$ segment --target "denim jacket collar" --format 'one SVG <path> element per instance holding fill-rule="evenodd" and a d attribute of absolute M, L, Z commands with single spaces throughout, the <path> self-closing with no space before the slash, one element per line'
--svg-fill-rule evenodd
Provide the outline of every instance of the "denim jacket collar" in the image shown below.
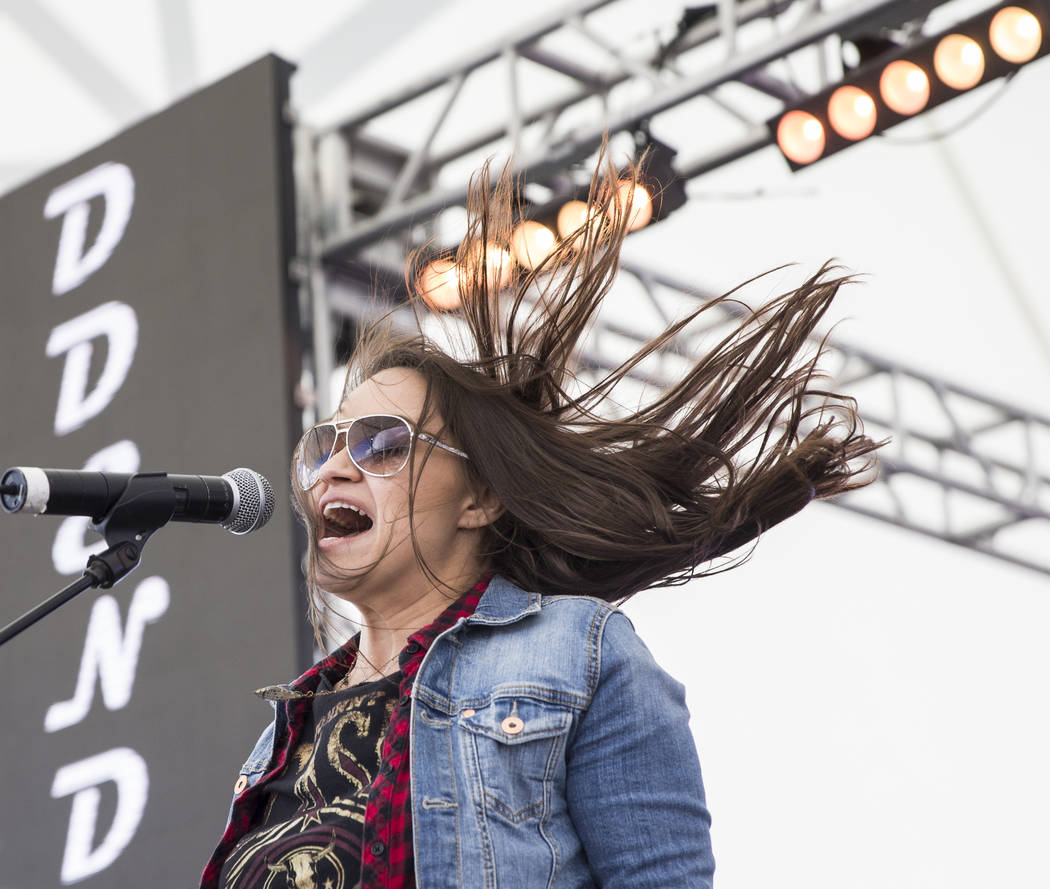
<path fill-rule="evenodd" d="M 490 625 L 503 625 L 515 622 L 531 614 L 539 613 L 541 609 L 541 595 L 524 591 L 497 573 L 491 580 L 482 597 L 474 614 L 458 623 Z M 268 686 L 257 690 L 255 694 L 273 703 L 280 700 L 290 700 L 311 696 L 316 688 L 320 670 L 346 657 L 348 644 L 312 667 L 292 683 Z"/>
<path fill-rule="evenodd" d="M 526 616 L 540 612 L 542 598 L 539 594 L 526 592 L 502 576 L 498 574 L 493 577 L 483 595 L 474 614 L 464 620 L 466 624 L 502 625 L 515 622 Z"/>
<path fill-rule="evenodd" d="M 538 613 L 541 609 L 540 603 L 542 597 L 538 594 L 526 592 L 498 574 L 490 581 L 473 615 L 457 623 L 500 625 L 512 623 L 530 614 Z M 267 686 L 255 691 L 256 695 L 275 705 L 277 701 L 298 699 L 311 696 L 317 687 L 319 671 L 338 662 L 344 662 L 351 644 L 350 641 L 290 683 Z"/>

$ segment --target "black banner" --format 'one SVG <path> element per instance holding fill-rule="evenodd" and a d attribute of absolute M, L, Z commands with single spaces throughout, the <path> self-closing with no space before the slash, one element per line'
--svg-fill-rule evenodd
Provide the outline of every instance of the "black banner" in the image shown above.
<path fill-rule="evenodd" d="M 193 885 L 222 830 L 240 764 L 272 712 L 251 690 L 293 677 L 302 662 L 302 604 L 298 578 L 297 534 L 288 502 L 287 462 L 299 420 L 292 400 L 301 362 L 296 294 L 287 274 L 295 239 L 290 128 L 282 116 L 292 67 L 269 56 L 0 199 L 0 266 L 3 270 L 0 465 L 219 475 L 241 465 L 267 475 L 278 492 L 277 513 L 266 528 L 239 538 L 213 525 L 168 524 L 151 539 L 139 568 L 112 590 L 87 592 L 0 649 L 5 722 L 2 740 L 4 802 L 0 819 L 0 871 L 5 885 L 43 889 L 73 884 L 107 889 Z M 81 518 L 0 516 L 0 624 L 8 623 L 80 574 L 100 539 Z"/>

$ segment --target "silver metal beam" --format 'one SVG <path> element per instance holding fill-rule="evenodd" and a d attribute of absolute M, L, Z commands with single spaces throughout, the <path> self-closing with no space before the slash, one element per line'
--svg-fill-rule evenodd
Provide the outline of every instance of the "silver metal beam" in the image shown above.
<path fill-rule="evenodd" d="M 525 45 L 517 49 L 519 56 L 575 80 L 584 85 L 593 93 L 605 91 L 613 85 L 613 81 L 570 60 L 536 45 Z"/>
<path fill-rule="evenodd" d="M 833 504 L 951 543 L 1050 574 L 1050 416 L 1025 408 L 833 338 L 828 354 L 828 366 L 836 367 L 835 388 L 858 398 L 867 430 L 876 440 L 889 435 L 892 442 L 880 451 L 880 476 L 874 484 L 836 499 Z M 621 269 L 639 281 L 652 303 L 660 302 L 660 291 L 700 301 L 710 300 L 710 292 L 650 269 L 627 263 Z M 1040 528 L 1042 544 L 1010 537 L 1024 526 Z M 721 310 L 729 324 L 738 322 L 744 312 L 731 302 Z M 604 366 L 615 366 L 624 358 L 618 353 L 598 357 Z M 710 333 L 710 324 L 694 333 Z"/>
<path fill-rule="evenodd" d="M 398 0 L 395 8 L 386 0 L 367 0 L 339 23 L 327 29 L 323 37 L 299 55 L 297 73 L 292 82 L 293 100 L 299 108 L 322 99 L 391 45 L 422 26 L 435 15 L 441 12 L 448 0 Z"/>
<path fill-rule="evenodd" d="M 833 389 L 857 397 L 867 433 L 877 440 L 890 436 L 893 440 L 879 452 L 880 474 L 870 486 L 829 501 L 836 506 L 1050 575 L 1050 417 L 838 340 L 832 339 L 823 366 L 833 373 Z M 707 344 L 744 320 L 745 309 L 729 301 L 710 310 L 644 367 L 635 368 L 621 384 L 632 391 L 617 401 L 647 400 L 677 381 L 688 356 L 702 354 Z M 633 318 L 650 317 L 661 330 L 688 305 L 712 300 L 716 293 L 632 262 L 624 262 L 620 273 L 641 286 L 630 288 Z M 600 314 L 581 351 L 579 377 L 596 382 L 621 364 L 654 333 L 610 318 L 607 311 Z M 362 284 L 342 287 L 337 283 L 329 288 L 329 305 L 335 313 L 361 319 L 377 311 L 394 311 L 395 322 L 413 328 L 415 315 L 393 301 L 380 301 Z M 1041 529 L 1042 544 L 1012 538 L 1027 525 Z M 394 280 L 397 273 L 391 268 L 384 277 Z M 369 281 L 372 272 L 364 271 L 360 280 Z"/>
<path fill-rule="evenodd" d="M 355 112 L 337 125 L 342 129 L 351 129 L 379 117 L 393 109 L 406 104 L 444 84 L 460 74 L 466 75 L 500 58 L 508 46 L 514 47 L 532 43 L 563 26 L 566 19 L 587 14 L 609 4 L 615 0 L 577 0 L 566 5 L 564 10 L 554 18 L 547 18 L 527 26 L 511 37 L 497 40 L 477 51 L 461 63 L 401 89 Z"/>
<path fill-rule="evenodd" d="M 437 147 L 435 137 L 456 99 L 454 94 L 415 151 L 402 151 L 388 168 L 389 187 L 369 180 L 375 212 L 326 215 L 309 247 L 315 307 L 322 287 L 329 312 L 359 318 L 389 307 L 370 292 L 371 270 L 363 257 L 396 233 L 410 247 L 409 226 L 466 199 L 465 183 L 438 191 L 428 187 L 444 165 L 506 138 L 541 133 L 528 154 L 519 148 L 517 169 L 533 181 L 567 177 L 570 166 L 595 150 L 604 133 L 628 130 L 730 81 L 742 82 L 786 105 L 801 98 L 798 87 L 773 77 L 767 66 L 802 50 L 818 54 L 818 69 L 827 73 L 827 53 L 841 36 L 912 22 L 947 0 L 859 0 L 825 12 L 818 0 L 718 2 L 718 15 L 693 27 L 662 54 L 664 64 L 651 67 L 582 24 L 585 14 L 616 0 L 576 4 L 562 14 L 504 39 L 444 73 L 406 88 L 348 118 L 325 137 L 346 139 L 351 195 L 355 189 L 354 144 L 376 150 L 367 138 L 369 122 L 439 87 L 460 86 L 482 68 L 502 59 L 507 115 L 450 146 Z M 827 355 L 839 392 L 857 396 L 870 435 L 893 440 L 881 453 L 882 474 L 870 486 L 834 500 L 834 505 L 1050 575 L 1050 418 L 834 340 Z M 721 325 L 738 325 L 740 317 L 729 302 L 710 311 L 663 354 L 633 371 L 624 382 L 639 398 L 673 384 L 682 370 L 683 354 L 699 354 Z M 583 350 L 581 375 L 603 375 L 618 366 L 657 330 L 642 330 L 644 312 L 631 309 L 629 323 L 602 314 Z M 624 279 L 633 277 L 642 290 L 648 317 L 661 331 L 686 303 L 710 300 L 714 294 L 646 268 L 624 262 Z M 699 157 L 681 159 L 677 171 L 684 178 L 695 177 L 773 142 L 768 127 L 757 122 Z M 574 27 L 602 45 L 614 63 L 608 71 L 595 72 L 538 42 L 561 27 Z M 530 101 L 523 84 L 524 63 L 540 64 L 566 78 L 566 93 Z M 567 130 L 558 126 L 564 112 L 597 95 L 604 100 L 601 109 Z M 773 34 L 743 33 L 753 19 L 789 9 L 802 14 L 778 22 Z M 349 264 L 365 274 L 355 286 L 340 286 L 339 277 Z M 706 53 L 706 68 L 679 63 L 693 50 Z M 631 104 L 623 105 L 615 90 L 632 81 L 644 88 L 630 88 Z M 327 275 L 316 275 L 325 258 L 334 262 Z M 738 118 L 746 117 L 731 103 L 724 111 Z M 1034 525 L 1042 536 L 1024 535 Z M 416 321 L 404 308 L 406 325 Z"/>
<path fill-rule="evenodd" d="M 569 132 L 561 134 L 531 153 L 519 155 L 515 171 L 529 178 L 542 177 L 545 171 L 565 168 L 593 152 L 605 134 L 632 130 L 640 121 L 649 119 L 732 80 L 739 80 L 760 71 L 769 63 L 875 16 L 885 16 L 895 9 L 911 9 L 913 5 L 903 0 L 858 0 L 839 9 L 814 13 L 791 30 L 776 34 L 750 50 L 733 54 L 707 70 L 666 83 L 648 76 L 651 72 L 630 71 L 637 78 L 648 82 L 650 90 L 648 97 L 622 108 L 616 108 Z M 355 226 L 352 232 L 334 232 L 324 241 L 325 256 L 350 253 L 450 206 L 461 204 L 466 200 L 466 183 L 458 187 L 439 192 L 425 193 L 388 207 L 380 214 Z M 441 78 L 406 89 L 393 99 L 375 104 L 343 125 L 344 131 L 362 125 L 373 115 L 384 113 L 403 101 L 417 97 L 447 79 Z M 580 19 L 576 13 L 564 15 L 559 21 L 535 28 L 519 39 L 509 37 L 503 44 L 514 45 L 535 39 L 534 34 L 548 33 L 564 21 L 570 25 Z M 456 76 L 476 69 L 466 64 L 456 68 Z M 536 111 L 522 115 L 524 123 L 536 118 Z M 496 50 L 477 56 L 490 60 Z"/>
<path fill-rule="evenodd" d="M 633 76 L 629 70 L 606 76 L 601 84 L 572 89 L 552 100 L 548 96 L 539 97 L 534 105 L 523 113 L 523 124 L 527 125 L 559 115 L 597 95 L 607 95 L 613 88 L 629 82 Z M 507 135 L 506 125 L 502 122 L 467 136 L 464 140 L 434 155 L 431 166 L 438 167 L 485 146 L 493 144 Z M 720 38 L 719 22 L 711 21 L 696 26 L 677 44 L 664 61 L 669 70 L 672 63 L 688 52 Z M 795 0 L 742 0 L 735 6 L 738 27 L 775 14 L 792 5 Z M 515 44 L 519 52 L 532 51 L 532 47 Z M 552 140 L 549 136 L 543 144 L 549 144 Z"/>
<path fill-rule="evenodd" d="M 199 84 L 200 74 L 194 32 L 190 0 L 157 0 L 161 34 L 164 48 L 164 64 L 167 76 L 169 94 L 174 97 L 182 95 L 194 89 Z"/>
<path fill-rule="evenodd" d="M 0 4 L 0 11 L 7 14 L 59 67 L 67 71 L 74 82 L 78 84 L 117 121 L 126 122 L 149 112 L 149 104 L 140 96 L 99 56 L 85 45 L 62 21 L 51 14 L 43 4 L 21 0 L 3 0 Z"/>

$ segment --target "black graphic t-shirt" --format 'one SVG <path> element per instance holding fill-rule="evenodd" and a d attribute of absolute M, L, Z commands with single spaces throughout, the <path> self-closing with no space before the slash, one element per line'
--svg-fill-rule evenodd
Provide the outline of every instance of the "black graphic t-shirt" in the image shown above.
<path fill-rule="evenodd" d="M 361 839 L 369 788 L 379 767 L 381 747 L 398 694 L 400 673 L 377 681 L 334 692 L 324 678 L 314 697 L 311 719 L 296 750 L 290 756 L 284 773 L 273 781 L 261 824 L 242 838 L 225 862 L 219 884 L 224 889 L 283 889 L 290 886 L 318 889 L 357 889 L 361 863 Z"/>

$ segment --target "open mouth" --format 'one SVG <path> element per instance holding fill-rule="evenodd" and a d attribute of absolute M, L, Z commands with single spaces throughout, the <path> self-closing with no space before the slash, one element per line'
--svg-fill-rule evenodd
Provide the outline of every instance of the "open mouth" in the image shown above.
<path fill-rule="evenodd" d="M 373 519 L 357 507 L 347 503 L 332 502 L 326 505 L 323 512 L 323 521 L 322 538 L 348 538 L 365 532 L 371 529 L 373 525 Z"/>

